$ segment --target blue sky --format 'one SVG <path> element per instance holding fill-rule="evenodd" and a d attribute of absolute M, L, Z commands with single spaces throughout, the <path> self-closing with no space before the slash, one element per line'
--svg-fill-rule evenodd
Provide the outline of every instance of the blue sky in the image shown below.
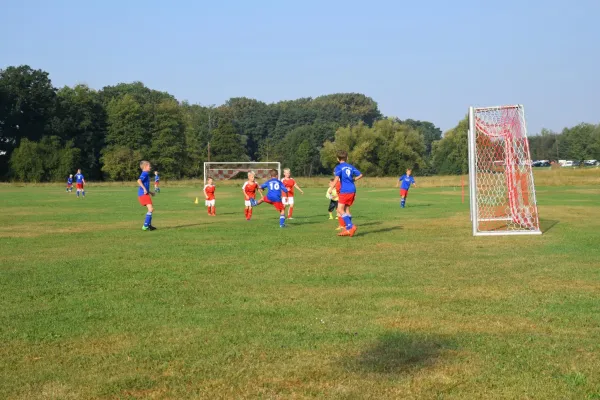
<path fill-rule="evenodd" d="M 446 131 L 466 114 L 469 104 L 482 106 L 520 103 L 525 105 L 530 135 L 544 127 L 555 130 L 582 122 L 600 123 L 600 22 L 600 0 L 558 1 L 554 0 L 452 1 L 430 0 L 314 1 L 203 1 L 105 0 L 101 2 L 68 1 L 21 1 L 0 0 L 0 67 L 25 64 L 48 71 L 55 87 L 85 83 L 96 89 L 121 82 L 139 80 L 152 88 L 170 92 L 179 99 L 206 105 L 222 103 L 230 97 L 246 96 L 268 102 L 340 92 L 361 92 L 375 99 L 384 115 L 432 121 Z"/>

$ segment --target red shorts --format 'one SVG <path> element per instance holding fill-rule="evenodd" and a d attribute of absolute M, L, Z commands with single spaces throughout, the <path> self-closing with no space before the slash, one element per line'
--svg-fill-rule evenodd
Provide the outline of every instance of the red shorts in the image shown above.
<path fill-rule="evenodd" d="M 265 196 L 264 201 L 265 202 L 271 204 L 280 212 L 285 210 L 285 208 L 282 202 L 272 202 L 267 198 Z"/>
<path fill-rule="evenodd" d="M 145 195 L 138 196 L 138 199 L 141 205 L 144 206 L 150 205 L 152 204 L 152 200 L 150 195 L 149 194 L 145 194 Z"/>
<path fill-rule="evenodd" d="M 356 193 L 340 193 L 338 203 L 347 206 L 352 206 L 355 200 Z"/>
<path fill-rule="evenodd" d="M 76 186 L 77 189 L 82 189 L 84 188 L 84 184 L 82 183 L 77 183 Z"/>
<path fill-rule="evenodd" d="M 72 188 L 72 184 L 67 184 L 67 188 Z"/>
<path fill-rule="evenodd" d="M 400 189 L 400 195 L 401 197 L 405 197 L 406 198 L 408 194 L 408 189 Z"/>
<path fill-rule="evenodd" d="M 157 188 L 159 185 L 159 181 L 155 181 L 154 184 Z"/>

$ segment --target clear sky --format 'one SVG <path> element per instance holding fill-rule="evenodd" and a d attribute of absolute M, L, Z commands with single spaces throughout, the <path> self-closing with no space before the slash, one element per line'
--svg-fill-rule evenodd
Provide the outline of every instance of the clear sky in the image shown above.
<path fill-rule="evenodd" d="M 432 121 L 444 130 L 451 128 L 466 114 L 469 105 L 525 104 L 530 134 L 537 133 L 543 127 L 556 130 L 582 122 L 600 123 L 600 0 L 559 1 L 555 0 L 450 1 L 434 0 L 348 0 L 254 1 L 132 0 L 74 1 L 0 0 L 0 67 L 24 64 L 47 71 L 56 87 L 85 83 L 96 89 L 122 82 L 141 81 L 151 88 L 170 92 L 179 99 L 205 105 L 220 104 L 231 97 L 245 96 L 267 102 L 341 92 L 360 92 L 372 97 L 385 115 Z"/>

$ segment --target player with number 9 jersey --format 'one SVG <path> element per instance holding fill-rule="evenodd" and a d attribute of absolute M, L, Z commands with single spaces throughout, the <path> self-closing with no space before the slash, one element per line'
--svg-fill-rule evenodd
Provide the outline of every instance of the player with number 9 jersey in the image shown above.
<path fill-rule="evenodd" d="M 343 204 L 350 207 L 354 201 L 356 192 L 355 177 L 361 176 L 361 172 L 352 165 L 345 162 L 340 162 L 335 168 L 334 175 L 339 178 L 340 185 L 339 192 L 339 204 Z"/>

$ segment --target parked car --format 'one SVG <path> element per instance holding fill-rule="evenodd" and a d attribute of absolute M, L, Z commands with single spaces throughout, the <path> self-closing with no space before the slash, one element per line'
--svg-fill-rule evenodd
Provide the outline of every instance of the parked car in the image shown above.
<path fill-rule="evenodd" d="M 574 161 L 568 160 L 567 160 L 562 163 L 561 164 L 562 167 L 573 167 L 574 165 Z"/>
<path fill-rule="evenodd" d="M 584 163 L 585 166 L 598 166 L 600 165 L 600 161 L 596 160 L 585 160 Z"/>

